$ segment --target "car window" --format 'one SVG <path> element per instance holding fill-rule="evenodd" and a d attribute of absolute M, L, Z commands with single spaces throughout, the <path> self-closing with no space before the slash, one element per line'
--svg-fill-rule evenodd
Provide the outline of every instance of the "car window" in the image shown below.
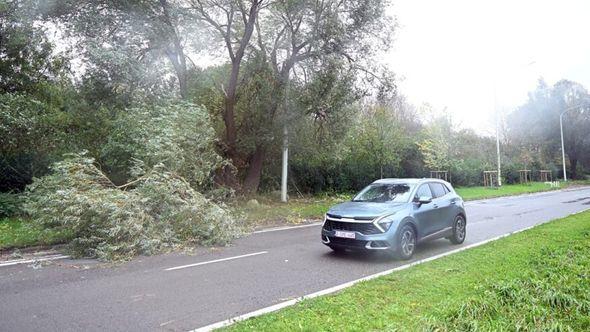
<path fill-rule="evenodd" d="M 437 198 L 446 195 L 447 191 L 445 191 L 445 187 L 440 183 L 432 182 L 434 183 L 429 183 L 431 189 L 433 194 L 433 198 Z"/>
<path fill-rule="evenodd" d="M 415 198 L 424 197 L 424 196 L 429 197 L 433 197 L 430 187 L 429 188 L 428 184 L 422 184 L 418 189 L 416 193 Z"/>
<path fill-rule="evenodd" d="M 445 184 L 443 184 L 443 186 L 445 190 L 446 193 L 450 193 L 451 191 L 449 187 Z"/>
<path fill-rule="evenodd" d="M 372 184 L 363 189 L 361 192 L 354 197 L 353 201 L 360 202 L 408 202 L 413 185 L 402 183 L 390 183 L 386 184 Z"/>

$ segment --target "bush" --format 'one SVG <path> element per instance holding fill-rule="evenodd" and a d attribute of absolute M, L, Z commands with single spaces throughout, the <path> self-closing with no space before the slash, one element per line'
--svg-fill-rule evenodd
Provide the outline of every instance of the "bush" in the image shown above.
<path fill-rule="evenodd" d="M 27 188 L 23 210 L 40 226 L 57 230 L 71 230 L 73 238 L 68 247 L 74 256 L 96 257 L 102 260 L 113 260 L 126 259 L 138 254 L 151 254 L 179 246 L 188 245 L 226 244 L 240 233 L 235 220 L 224 206 L 213 203 L 191 187 L 187 181 L 173 172 L 169 172 L 161 163 L 144 172 L 139 166 L 134 168 L 135 180 L 122 186 L 115 186 L 106 175 L 95 166 L 94 159 L 86 157 L 85 154 L 73 154 L 63 161 L 53 164 L 51 174 L 36 180 Z"/>
<path fill-rule="evenodd" d="M 193 188 L 199 188 L 210 187 L 213 172 L 224 163 L 223 159 L 216 151 L 215 145 L 216 139 L 215 132 L 212 127 L 208 112 L 204 108 L 188 103 L 182 102 L 168 105 L 154 105 L 128 109 L 119 115 L 114 122 L 114 129 L 102 151 L 102 158 L 118 180 L 124 182 L 133 177 L 131 168 L 138 159 L 145 163 L 145 167 L 151 168 L 160 163 L 164 164 L 169 171 L 177 173 L 188 181 Z"/>
<path fill-rule="evenodd" d="M 30 96 L 21 94 L 10 94 L 0 93 L 0 136 L 2 140 L 0 147 L 0 191 L 21 190 L 30 183 L 32 178 L 46 172 L 57 150 L 64 147 L 65 129 L 69 121 L 66 115 L 57 108 L 37 100 Z"/>
<path fill-rule="evenodd" d="M 15 194 L 9 193 L 0 193 L 0 218 L 9 217 L 18 214 L 20 210 L 20 203 L 19 196 Z"/>
<path fill-rule="evenodd" d="M 489 169 L 486 163 L 479 160 L 470 158 L 468 159 L 456 161 L 454 166 L 451 170 L 451 181 L 454 186 L 478 186 L 482 184 L 483 178 L 483 171 Z"/>

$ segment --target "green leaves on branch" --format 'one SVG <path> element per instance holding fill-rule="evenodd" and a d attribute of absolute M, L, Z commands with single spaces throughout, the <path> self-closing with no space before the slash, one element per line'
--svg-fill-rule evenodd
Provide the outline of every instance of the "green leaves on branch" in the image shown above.
<path fill-rule="evenodd" d="M 419 149 L 423 156 L 425 166 L 431 170 L 449 171 L 452 166 L 454 160 L 451 148 L 451 143 L 456 135 L 453 131 L 450 119 L 442 116 L 433 121 L 425 130 L 424 133 L 425 138 L 417 143 Z"/>
<path fill-rule="evenodd" d="M 74 236 L 68 246 L 74 255 L 96 257 L 105 260 L 125 259 L 138 254 L 151 254 L 183 245 L 225 244 L 239 234 L 235 219 L 224 206 L 214 203 L 196 190 L 211 188 L 213 172 L 225 162 L 215 151 L 215 133 L 211 126 L 209 116 L 205 109 L 185 102 L 177 102 L 173 104 L 147 106 L 131 108 L 118 114 L 114 120 L 106 144 L 102 149 L 103 161 L 113 177 L 107 176 L 86 153 L 69 155 L 66 159 L 53 165 L 50 174 L 33 182 L 27 189 L 24 210 L 36 223 L 45 228 L 70 231 Z"/>
<path fill-rule="evenodd" d="M 26 92 L 37 95 L 45 94 L 45 83 L 56 80 L 63 74 L 68 64 L 66 57 L 56 52 L 45 32 L 47 27 L 35 20 L 39 10 L 40 2 L 28 0 L 1 0 L 0 5 L 0 93 Z"/>
<path fill-rule="evenodd" d="M 48 166 L 56 155 L 63 155 L 66 140 L 68 139 L 66 132 L 71 122 L 70 115 L 53 106 L 46 102 L 40 101 L 29 95 L 18 93 L 0 93 L 0 190 L 5 191 L 22 188 L 29 183 L 31 178 L 45 173 Z"/>
<path fill-rule="evenodd" d="M 103 158 L 110 169 L 121 178 L 132 178 L 142 175 L 135 160 L 140 160 L 144 168 L 150 169 L 159 164 L 165 165 L 167 169 L 185 178 L 193 188 L 202 188 L 212 185 L 212 172 L 223 165 L 224 161 L 217 153 L 215 149 L 216 137 L 210 121 L 209 114 L 205 109 L 186 102 L 178 102 L 167 105 L 154 105 L 131 108 L 121 113 L 118 118 L 114 121 L 113 130 L 102 152 Z"/>
<path fill-rule="evenodd" d="M 187 181 L 161 164 L 157 164 L 142 176 L 125 185 L 117 186 L 94 164 L 94 160 L 83 153 L 71 155 L 66 159 L 53 165 L 51 174 L 36 180 L 28 187 L 23 210 L 40 226 L 56 230 L 66 229 L 72 232 L 74 238 L 68 245 L 73 255 L 95 257 L 104 260 L 126 259 L 138 254 L 151 254 L 168 249 L 185 245 L 202 245 L 225 244 L 239 234 L 235 219 L 224 206 L 213 203 L 191 187 Z"/>

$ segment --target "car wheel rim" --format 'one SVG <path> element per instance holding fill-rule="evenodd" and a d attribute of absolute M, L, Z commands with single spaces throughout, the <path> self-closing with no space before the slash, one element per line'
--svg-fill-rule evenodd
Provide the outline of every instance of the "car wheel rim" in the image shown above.
<path fill-rule="evenodd" d="M 462 217 L 458 217 L 456 221 L 456 235 L 458 240 L 463 240 L 465 236 L 466 231 L 465 228 L 465 223 L 463 218 Z"/>
<path fill-rule="evenodd" d="M 413 232 L 410 230 L 405 230 L 403 234 L 402 233 L 402 238 L 401 245 L 404 255 L 408 256 L 412 254 L 415 246 L 415 241 Z"/>

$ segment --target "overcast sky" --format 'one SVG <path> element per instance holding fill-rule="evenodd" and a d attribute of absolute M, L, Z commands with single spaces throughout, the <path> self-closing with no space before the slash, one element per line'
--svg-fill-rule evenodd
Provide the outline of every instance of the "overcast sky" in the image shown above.
<path fill-rule="evenodd" d="M 538 78 L 543 77 L 550 85 L 562 78 L 577 81 L 590 89 L 590 45 L 587 35 L 590 30 L 590 1 L 578 0 L 544 1 L 483 1 L 393 0 L 393 5 L 389 12 L 397 16 L 399 27 L 393 47 L 386 58 L 400 78 L 400 89 L 414 105 L 429 103 L 436 109 L 446 108 L 462 126 L 476 129 L 483 134 L 492 134 L 495 85 L 498 108 L 508 112 L 527 99 L 527 92 L 535 87 Z"/>

